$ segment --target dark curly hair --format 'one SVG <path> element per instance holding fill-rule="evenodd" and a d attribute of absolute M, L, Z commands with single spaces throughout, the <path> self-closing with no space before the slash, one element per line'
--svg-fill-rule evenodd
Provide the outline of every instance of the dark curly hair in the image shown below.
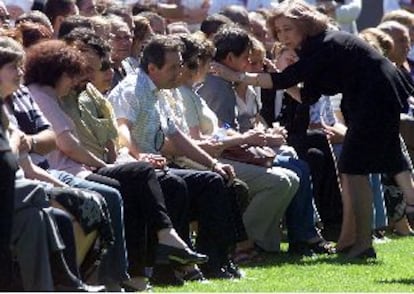
<path fill-rule="evenodd" d="M 63 41 L 59 40 L 49 40 L 47 41 L 41 42 L 30 47 L 27 54 L 24 79 L 27 85 L 33 83 L 55 87 L 58 81 L 64 73 L 71 77 L 79 76 L 84 74 L 86 69 L 84 58 L 80 51 L 70 46 Z"/>
<path fill-rule="evenodd" d="M 225 59 L 229 53 L 233 53 L 237 57 L 247 50 L 251 48 L 252 44 L 248 33 L 243 29 L 235 25 L 223 25 L 215 35 L 213 41 L 216 48 L 216 53 L 214 59 L 219 62 Z"/>
<path fill-rule="evenodd" d="M 161 35 L 154 35 L 144 47 L 141 60 L 140 67 L 144 72 L 148 73 L 148 65 L 153 62 L 160 70 L 165 64 L 165 56 L 167 52 L 183 52 L 183 42 L 178 38 L 172 38 L 171 36 Z"/>
<path fill-rule="evenodd" d="M 108 43 L 97 35 L 93 30 L 85 28 L 76 28 L 73 30 L 63 38 L 69 45 L 75 44 L 81 51 L 85 51 L 89 48 L 95 51 L 97 55 L 101 58 L 105 57 L 109 54 L 111 49 Z"/>

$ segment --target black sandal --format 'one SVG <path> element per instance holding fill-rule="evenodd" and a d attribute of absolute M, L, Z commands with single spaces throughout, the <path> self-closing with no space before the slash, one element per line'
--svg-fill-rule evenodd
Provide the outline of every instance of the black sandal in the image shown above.
<path fill-rule="evenodd" d="M 325 240 L 323 239 L 321 239 L 321 240 L 314 243 L 308 243 L 309 248 L 316 254 L 336 254 L 336 249 L 333 243 Z"/>

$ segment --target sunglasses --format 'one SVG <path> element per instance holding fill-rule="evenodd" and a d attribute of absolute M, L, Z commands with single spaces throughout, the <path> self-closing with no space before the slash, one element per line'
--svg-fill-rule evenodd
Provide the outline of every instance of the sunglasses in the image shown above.
<path fill-rule="evenodd" d="M 162 148 L 165 142 L 165 135 L 161 126 L 161 124 L 156 132 L 154 139 L 154 146 L 156 151 L 159 152 Z"/>

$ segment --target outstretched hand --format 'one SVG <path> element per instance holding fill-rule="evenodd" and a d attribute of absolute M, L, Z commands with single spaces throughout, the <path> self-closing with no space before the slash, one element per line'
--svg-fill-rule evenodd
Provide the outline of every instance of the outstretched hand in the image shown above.
<path fill-rule="evenodd" d="M 215 62 L 210 63 L 210 73 L 217 76 L 221 77 L 224 79 L 228 81 L 235 82 L 240 81 L 240 79 L 241 73 L 232 70 L 226 66 Z"/>

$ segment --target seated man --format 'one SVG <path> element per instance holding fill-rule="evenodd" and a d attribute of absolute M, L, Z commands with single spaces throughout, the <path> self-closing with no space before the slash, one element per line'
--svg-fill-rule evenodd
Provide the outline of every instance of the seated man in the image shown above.
<path fill-rule="evenodd" d="M 289 206 L 277 206 L 272 208 L 279 213 L 272 214 L 274 219 L 281 220 L 286 209 L 286 222 L 288 231 L 289 247 L 290 254 L 332 253 L 331 245 L 321 238 L 316 230 L 314 218 L 315 213 L 313 203 L 312 185 L 309 168 L 304 161 L 298 160 L 294 150 L 285 144 L 286 135 L 281 128 L 268 128 L 261 123 L 259 116 L 261 101 L 257 89 L 244 83 L 231 83 L 218 76 L 208 75 L 204 83 L 198 91 L 200 95 L 217 115 L 221 126 L 227 123 L 237 130 L 244 133 L 253 132 L 261 133 L 267 145 L 277 151 L 278 155 L 271 169 L 262 168 L 261 172 L 257 167 L 239 163 L 236 170 L 251 188 L 254 203 L 256 197 L 255 192 L 262 192 L 262 187 L 257 185 L 257 176 L 252 176 L 254 171 L 262 175 L 272 173 L 274 177 L 287 177 L 292 181 L 300 179 L 299 187 L 291 192 L 291 201 Z M 244 30 L 234 26 L 224 26 L 215 34 L 214 43 L 216 50 L 215 61 L 234 70 L 258 72 L 263 70 L 265 54 L 265 49 L 262 43 L 254 37 L 250 37 Z M 255 236 L 258 226 L 258 213 L 250 213 L 249 208 L 245 214 L 244 219 L 248 232 Z M 272 190 L 268 190 L 268 197 L 279 197 L 283 190 L 275 185 Z M 263 207 L 256 206 L 260 211 L 264 211 Z M 270 210 L 269 205 L 264 205 L 266 208 Z M 261 196 L 258 201 L 264 201 Z"/>
<path fill-rule="evenodd" d="M 191 159 L 207 167 L 212 171 L 198 171 L 170 168 L 169 171 L 183 178 L 187 185 L 195 217 L 199 224 L 199 228 L 196 245 L 198 251 L 206 254 L 210 257 L 209 262 L 201 268 L 207 277 L 214 277 L 229 278 L 233 276 L 230 272 L 232 268 L 228 266 L 229 261 L 227 255 L 229 248 L 234 242 L 229 218 L 230 212 L 230 195 L 224 183 L 232 181 L 234 174 L 233 167 L 220 163 L 202 150 L 177 128 L 166 103 L 159 99 L 163 89 L 173 88 L 177 86 L 177 78 L 181 72 L 182 60 L 179 52 L 181 44 L 178 40 L 163 36 L 156 36 L 151 39 L 144 49 L 140 67 L 136 75 L 128 75 L 118 86 L 113 89 L 108 98 L 112 104 L 118 122 L 120 137 L 122 144 L 128 147 L 130 154 L 137 159 L 141 158 L 143 153 L 149 153 L 173 156 L 185 155 Z"/>

